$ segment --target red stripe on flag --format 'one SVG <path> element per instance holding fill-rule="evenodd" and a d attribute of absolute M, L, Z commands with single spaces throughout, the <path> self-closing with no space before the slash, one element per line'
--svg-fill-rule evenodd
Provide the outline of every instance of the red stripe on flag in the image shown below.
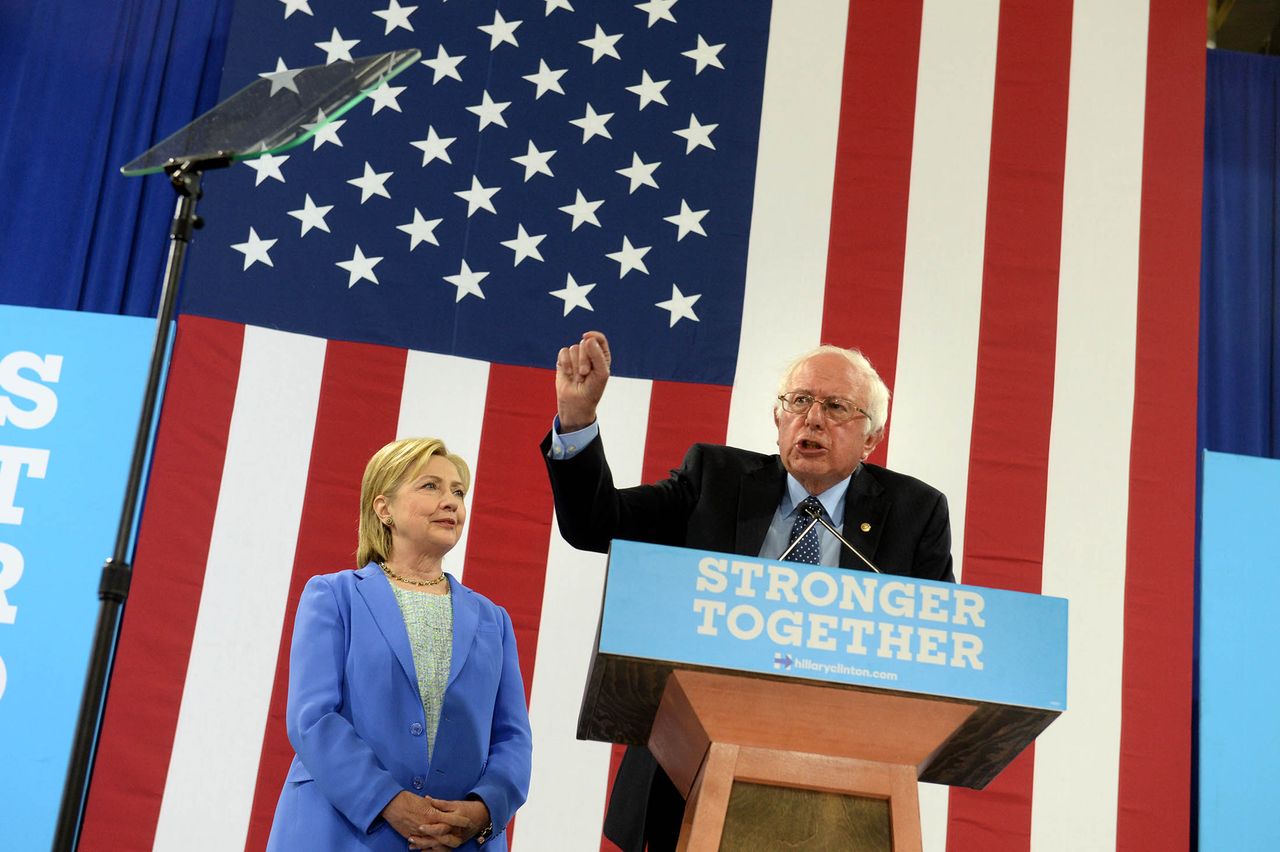
<path fill-rule="evenodd" d="M 471 510 L 465 569 L 466 585 L 508 610 L 514 626 L 527 705 L 534 675 L 553 511 L 553 503 L 543 461 L 539 456 L 539 443 L 552 423 L 553 407 L 550 391 L 554 384 L 554 374 L 551 370 L 491 364 L 477 467 L 478 481 Z M 508 844 L 515 849 L 515 820 L 508 827 Z"/>
<path fill-rule="evenodd" d="M 684 456 L 692 444 L 699 442 L 721 444 L 725 442 L 732 389 L 728 386 L 654 381 L 652 385 L 641 482 L 651 483 L 666 479 L 670 471 L 681 466 Z M 760 417 L 768 417 L 768 401 L 761 401 Z"/>
<path fill-rule="evenodd" d="M 465 569 L 466 585 L 508 610 L 516 635 L 527 703 L 533 679 L 554 505 L 538 445 L 550 426 L 554 413 L 554 372 L 549 370 L 492 364 L 490 370 L 477 470 L 479 479 L 471 507 Z"/>
<path fill-rule="evenodd" d="M 1041 590 L 1050 432 L 1052 419 L 1063 187 L 1071 46 L 1072 8 L 1070 0 L 1006 0 L 1001 4 L 994 95 L 983 284 L 964 539 L 964 583 L 1034 593 Z M 1022 852 L 1030 847 L 1034 751 L 1028 748 L 982 792 L 953 787 L 950 794 L 948 849 Z"/>
<path fill-rule="evenodd" d="M 654 381 L 652 385 L 641 481 L 650 483 L 666 479 L 670 471 L 679 467 L 690 445 L 700 442 L 721 444 L 725 441 L 732 388 L 727 386 Z M 626 747 L 615 745 L 612 750 L 607 783 L 607 799 L 611 796 L 619 764 Z M 601 852 L 612 852 L 618 848 L 602 836 Z M 761 416 L 768 416 L 767 407 L 762 405 Z"/>
<path fill-rule="evenodd" d="M 288 686 L 288 659 L 298 599 L 305 583 L 314 575 L 354 567 L 360 484 L 367 461 L 385 443 L 395 438 L 407 354 L 403 349 L 330 340 L 327 346 L 297 546 L 280 642 L 274 684 L 264 733 L 246 849 L 265 848 L 280 789 L 294 754 L 286 734 L 285 720 Z"/>
<path fill-rule="evenodd" d="M 901 305 L 922 6 L 921 0 L 898 3 L 890 16 L 875 4 L 851 2 L 847 30 L 821 341 L 863 350 L 891 389 L 895 379 Z M 884 465 L 889 445 L 885 440 L 869 459 Z"/>
<path fill-rule="evenodd" d="M 170 759 L 205 571 L 241 357 L 243 325 L 184 315 L 179 322 L 134 563 L 134 577 L 121 631 L 80 842 L 81 848 L 146 849 L 152 847 Z"/>
<path fill-rule="evenodd" d="M 1150 7 L 1141 220 L 1140 225 L 1134 413 L 1130 465 L 1117 831 L 1117 850 L 1182 849 L 1190 847 L 1191 710 L 1194 584 L 1197 353 L 1205 68 L 1202 7 L 1191 3 L 1153 0 Z"/>

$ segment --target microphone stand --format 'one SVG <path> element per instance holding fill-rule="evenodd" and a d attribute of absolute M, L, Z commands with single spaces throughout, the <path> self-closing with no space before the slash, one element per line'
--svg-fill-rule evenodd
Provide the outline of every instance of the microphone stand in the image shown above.
<path fill-rule="evenodd" d="M 820 510 L 810 506 L 806 506 L 802 509 L 811 519 L 810 523 L 803 530 L 778 558 L 780 562 L 786 560 L 787 556 L 793 551 L 814 526 L 820 523 L 872 571 L 878 574 L 882 572 L 872 563 L 855 547 L 843 537 L 835 527 L 824 519 Z"/>

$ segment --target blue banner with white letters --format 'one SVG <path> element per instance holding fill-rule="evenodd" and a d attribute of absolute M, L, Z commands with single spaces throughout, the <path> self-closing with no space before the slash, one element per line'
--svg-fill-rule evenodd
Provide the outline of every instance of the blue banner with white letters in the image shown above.
<path fill-rule="evenodd" d="M 103 563 L 112 553 L 151 347 L 154 320 L 0 305 L 0 823 L 4 849 L 48 849 L 53 833 L 99 605 L 97 589 Z"/>
<path fill-rule="evenodd" d="M 615 540 L 611 548 L 599 646 L 601 653 L 855 685 L 1060 711 L 1066 708 L 1067 644 L 1067 603 L 1065 599 L 866 572 L 768 561 L 750 557 Z"/>

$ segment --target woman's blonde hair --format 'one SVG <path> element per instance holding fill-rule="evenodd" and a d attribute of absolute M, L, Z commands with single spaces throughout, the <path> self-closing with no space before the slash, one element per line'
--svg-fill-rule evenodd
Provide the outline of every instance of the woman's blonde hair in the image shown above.
<path fill-rule="evenodd" d="M 387 444 L 377 451 L 369 461 L 362 477 L 358 531 L 357 567 L 362 567 L 370 562 L 385 562 L 389 556 L 392 543 L 391 530 L 380 519 L 374 507 L 374 499 L 380 495 L 391 496 L 404 482 L 412 478 L 436 455 L 441 455 L 457 467 L 465 490 L 469 490 L 471 474 L 466 462 L 459 456 L 449 452 L 443 441 L 437 438 L 423 437 L 401 439 Z"/>

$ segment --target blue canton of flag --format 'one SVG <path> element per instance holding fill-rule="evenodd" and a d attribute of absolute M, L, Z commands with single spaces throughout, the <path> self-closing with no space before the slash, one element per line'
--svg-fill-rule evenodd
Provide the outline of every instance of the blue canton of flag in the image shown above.
<path fill-rule="evenodd" d="M 271 80 L 276 97 L 289 97 L 293 69 L 417 46 L 423 61 L 372 92 L 370 97 L 297 148 L 209 174 L 201 212 L 209 224 L 192 249 L 182 306 L 187 312 L 331 338 L 367 341 L 519 365 L 551 366 L 557 349 L 588 328 L 602 328 L 614 341 L 616 374 L 730 385 L 736 361 L 752 203 L 770 3 L 548 0 L 450 3 L 422 0 L 418 6 L 326 0 L 244 0 L 237 4 L 223 80 L 223 98 L 261 76 Z"/>

